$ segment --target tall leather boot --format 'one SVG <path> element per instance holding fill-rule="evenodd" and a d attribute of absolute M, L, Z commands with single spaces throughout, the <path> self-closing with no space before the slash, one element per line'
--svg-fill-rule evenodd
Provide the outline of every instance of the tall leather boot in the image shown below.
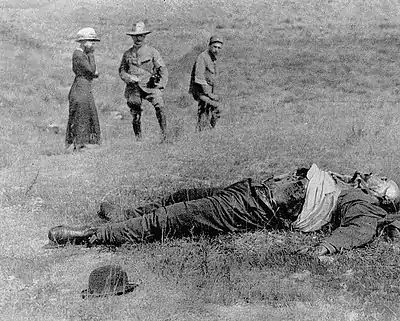
<path fill-rule="evenodd" d="M 166 121 L 166 117 L 162 109 L 156 108 L 156 115 L 161 131 L 162 141 L 165 141 L 166 139 L 166 126 L 167 128 Z"/>
<path fill-rule="evenodd" d="M 212 114 L 211 116 L 210 123 L 211 128 L 215 128 L 217 121 L 217 117 L 216 119 L 215 115 Z"/>
<path fill-rule="evenodd" d="M 203 128 L 202 128 L 203 126 L 202 113 L 198 112 L 197 119 L 196 130 L 200 132 L 200 130 L 201 132 Z"/>
<path fill-rule="evenodd" d="M 142 139 L 141 126 L 141 122 L 139 121 L 135 121 L 135 119 L 132 123 L 133 130 L 136 138 L 139 141 L 143 140 Z"/>
<path fill-rule="evenodd" d="M 220 111 L 218 107 L 212 106 L 211 113 L 210 124 L 211 128 L 215 128 L 217 121 L 220 117 Z"/>
<path fill-rule="evenodd" d="M 208 125 L 208 121 L 209 117 L 208 112 L 208 104 L 202 101 L 200 101 L 198 106 L 197 117 L 197 124 L 196 128 L 199 132 L 205 129 Z"/>

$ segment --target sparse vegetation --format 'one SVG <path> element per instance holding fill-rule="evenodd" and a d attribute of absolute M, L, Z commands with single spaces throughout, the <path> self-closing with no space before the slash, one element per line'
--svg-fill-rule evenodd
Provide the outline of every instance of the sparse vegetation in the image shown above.
<path fill-rule="evenodd" d="M 324 234 L 301 234 L 290 231 L 260 231 L 212 238 L 200 237 L 118 248 L 85 248 L 69 246 L 55 250 L 43 250 L 49 227 L 60 224 L 100 224 L 95 214 L 100 201 L 108 200 L 124 206 L 138 205 L 177 189 L 188 187 L 226 185 L 244 177 L 280 173 L 314 162 L 321 167 L 338 172 L 369 171 L 384 174 L 400 182 L 398 75 L 398 21 L 391 15 L 394 9 L 376 0 L 366 7 L 362 3 L 343 9 L 342 1 L 282 1 L 278 2 L 226 0 L 170 1 L 94 1 L 22 1 L 4 0 L 0 12 L 0 48 L 2 72 L 0 76 L 0 212 L 2 223 L 0 238 L 0 306 L 3 320 L 324 320 L 399 320 L 399 245 L 380 237 L 364 248 L 342 253 L 321 261 L 295 252 L 299 247 L 316 243 Z M 158 144 L 158 127 L 150 105 L 145 105 L 143 127 L 145 140 L 139 144 L 133 138 L 130 116 L 123 97 L 123 84 L 116 73 L 123 51 L 132 43 L 125 33 L 137 19 L 145 19 L 154 31 L 147 40 L 160 50 L 168 65 L 171 80 L 165 93 L 170 139 L 168 144 Z M 103 143 L 100 148 L 78 153 L 64 153 L 64 136 L 68 114 L 67 95 L 72 82 L 71 59 L 76 31 L 85 26 L 94 27 L 101 37 L 96 56 L 100 77 L 93 85 L 101 123 Z M 222 91 L 225 105 L 220 123 L 213 132 L 195 133 L 196 107 L 187 92 L 191 67 L 196 55 L 206 47 L 208 37 L 215 32 L 221 33 L 226 41 L 222 55 Z M 142 281 L 137 291 L 125 296 L 83 301 L 80 296 L 91 270 L 109 262 L 121 264 L 132 279 Z"/>

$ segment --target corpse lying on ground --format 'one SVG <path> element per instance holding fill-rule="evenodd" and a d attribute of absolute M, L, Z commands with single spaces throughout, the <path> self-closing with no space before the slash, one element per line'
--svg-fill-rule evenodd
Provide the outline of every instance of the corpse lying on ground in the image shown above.
<path fill-rule="evenodd" d="M 148 242 L 170 237 L 178 237 L 202 234 L 214 235 L 221 233 L 232 233 L 264 229 L 274 229 L 289 228 L 304 232 L 316 231 L 330 223 L 334 231 L 322 241 L 312 252 L 317 255 L 331 254 L 342 250 L 363 246 L 372 240 L 381 226 L 389 226 L 397 231 L 396 214 L 399 208 L 400 190 L 394 181 L 371 174 L 361 174 L 357 172 L 351 176 L 321 170 L 314 164 L 309 168 L 299 168 L 293 172 L 260 180 L 248 178 L 235 183 L 227 187 L 190 189 L 180 190 L 154 203 L 135 208 L 121 209 L 109 203 L 102 203 L 98 215 L 108 222 L 96 227 L 78 227 L 58 226 L 51 228 L 48 235 L 51 242 L 60 245 L 68 243 L 97 245 L 104 244 L 119 246 L 124 243 Z M 110 222 L 110 214 L 120 210 L 126 219 L 120 222 Z"/>

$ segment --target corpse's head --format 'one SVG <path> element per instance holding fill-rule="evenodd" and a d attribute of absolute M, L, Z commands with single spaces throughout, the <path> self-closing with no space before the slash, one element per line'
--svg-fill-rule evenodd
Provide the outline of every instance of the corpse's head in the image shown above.
<path fill-rule="evenodd" d="M 372 174 L 366 177 L 367 186 L 371 193 L 378 198 L 383 205 L 391 205 L 395 207 L 390 211 L 397 211 L 400 209 L 399 204 L 400 206 L 400 190 L 398 186 L 395 181 L 382 177 Z"/>

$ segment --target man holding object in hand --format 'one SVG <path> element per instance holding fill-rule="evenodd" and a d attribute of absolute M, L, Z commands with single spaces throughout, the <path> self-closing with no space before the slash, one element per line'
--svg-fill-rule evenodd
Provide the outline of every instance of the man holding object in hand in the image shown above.
<path fill-rule="evenodd" d="M 218 36 L 212 36 L 209 41 L 208 49 L 202 52 L 197 58 L 195 63 L 192 68 L 189 92 L 198 103 L 198 113 L 197 128 L 200 132 L 207 124 L 205 123 L 209 122 L 210 127 L 214 128 L 219 117 L 221 105 L 220 98 L 215 92 L 215 88 L 217 84 L 217 80 L 219 75 L 219 69 L 217 63 L 217 59 L 220 52 L 222 50 L 223 42 L 222 38 Z"/>
<path fill-rule="evenodd" d="M 166 140 L 166 117 L 164 111 L 163 91 L 168 81 L 168 74 L 166 66 L 159 52 L 154 48 L 144 44 L 145 38 L 152 31 L 146 30 L 144 22 L 138 22 L 127 35 L 131 36 L 133 41 L 133 46 L 124 53 L 119 68 L 119 74 L 121 78 L 126 84 L 125 97 L 133 119 L 132 124 L 134 133 L 137 140 L 141 140 L 142 136 L 141 124 L 142 104 L 143 99 L 147 100 L 154 106 L 157 118 L 161 131 L 162 141 Z"/>

